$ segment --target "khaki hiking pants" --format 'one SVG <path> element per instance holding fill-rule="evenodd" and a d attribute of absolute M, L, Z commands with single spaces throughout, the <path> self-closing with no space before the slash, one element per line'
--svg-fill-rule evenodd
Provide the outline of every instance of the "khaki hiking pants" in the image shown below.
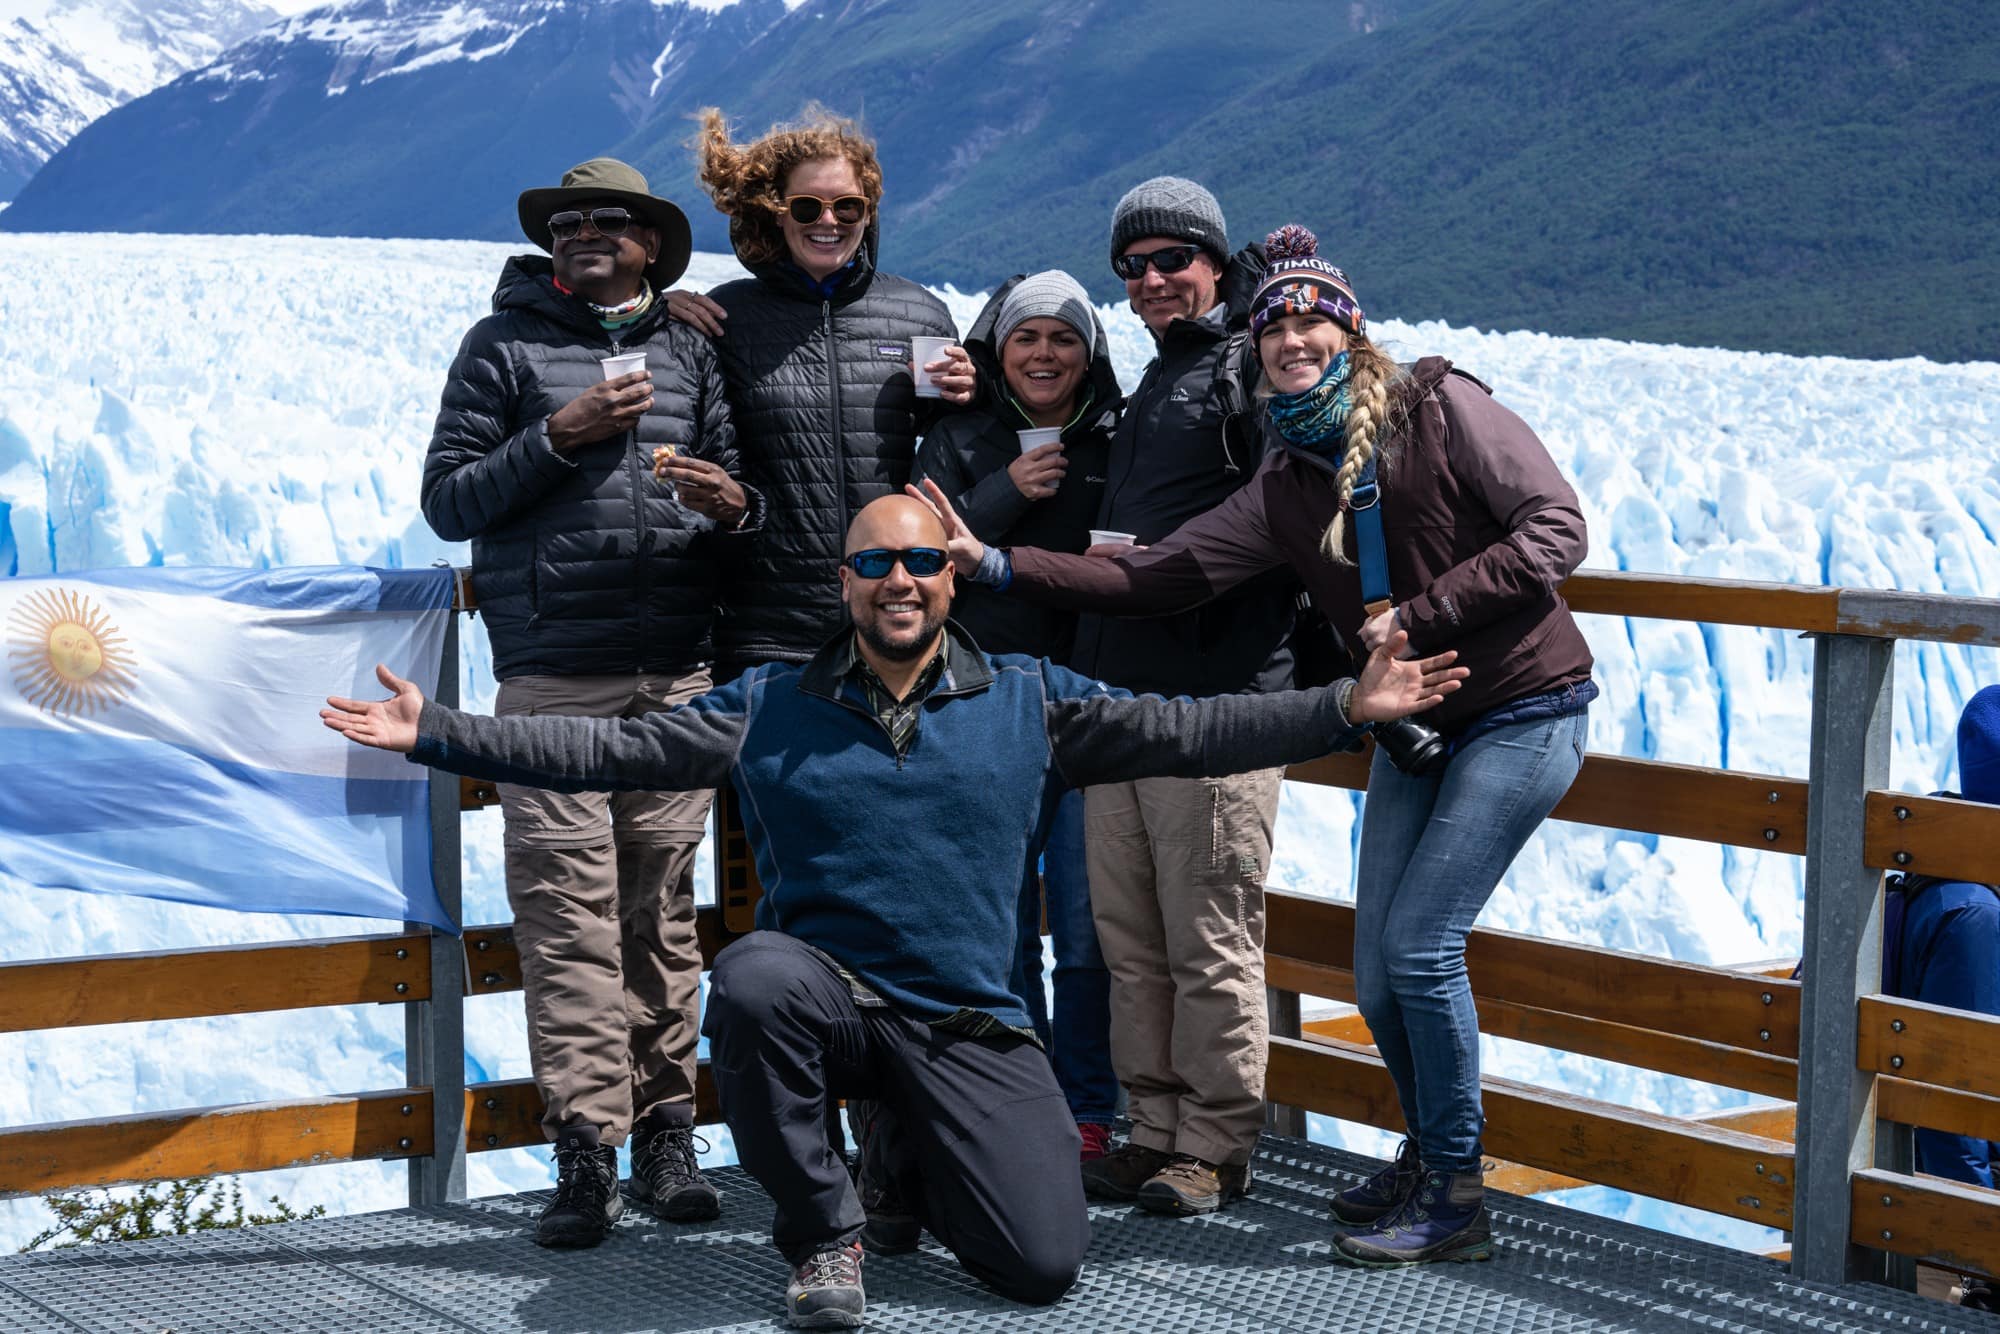
<path fill-rule="evenodd" d="M 692 1105 L 695 1085 L 701 962 L 696 931 L 693 868 L 712 792 L 559 794 L 504 784 L 498 788 L 505 821 L 505 871 L 521 965 L 531 1065 L 544 1102 L 543 1131 L 550 1141 L 567 1125 L 593 1124 L 606 1145 L 623 1144 L 635 1119 L 662 1103 Z M 499 685 L 495 714 L 635 717 L 686 701 L 711 687 L 706 668 L 683 675 L 510 677 Z"/>
<path fill-rule="evenodd" d="M 1229 1166 L 1248 1162 L 1263 1125 L 1268 1032 L 1264 986 L 1265 880 L 1268 870 L 1283 770 L 1273 769 L 1217 779 L 1155 778 L 1085 789 L 1086 850 L 1094 921 L 1111 981 L 1111 1053 L 1115 1072 L 1126 1090 L 1133 1143 Z"/>

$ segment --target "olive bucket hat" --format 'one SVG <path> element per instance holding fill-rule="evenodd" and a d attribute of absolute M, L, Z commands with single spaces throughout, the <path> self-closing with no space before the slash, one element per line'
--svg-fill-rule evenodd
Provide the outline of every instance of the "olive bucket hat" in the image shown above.
<path fill-rule="evenodd" d="M 660 253 L 644 274 L 655 289 L 665 289 L 681 277 L 691 256 L 691 235 L 686 215 L 671 202 L 651 194 L 645 177 L 629 164 L 610 158 L 593 158 L 566 171 L 559 187 L 528 189 L 519 195 L 517 212 L 525 236 L 544 251 L 552 251 L 553 241 L 548 225 L 549 216 L 586 202 L 624 205 L 638 221 L 659 231 L 661 238 Z"/>

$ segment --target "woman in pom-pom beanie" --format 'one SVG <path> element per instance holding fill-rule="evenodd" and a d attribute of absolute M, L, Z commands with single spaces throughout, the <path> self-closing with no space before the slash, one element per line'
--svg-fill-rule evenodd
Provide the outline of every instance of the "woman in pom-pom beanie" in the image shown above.
<path fill-rule="evenodd" d="M 1392 1165 L 1333 1199 L 1337 1260 L 1378 1267 L 1489 1256 L 1491 1241 L 1483 1202 L 1477 1016 L 1464 965 L 1465 939 L 1504 871 L 1572 782 L 1584 755 L 1592 657 L 1557 589 L 1586 553 L 1585 526 L 1575 495 L 1532 430 L 1476 380 L 1437 357 L 1399 366 L 1374 344 L 1348 276 L 1319 256 L 1312 232 L 1290 225 L 1267 240 L 1267 268 L 1252 304 L 1251 329 L 1268 449 L 1259 473 L 1232 498 L 1148 548 L 1112 559 L 986 548 L 947 512 L 953 556 L 962 574 L 1047 603 L 1136 616 L 1185 610 L 1278 565 L 1289 564 L 1357 655 L 1407 634 L 1406 655 L 1454 650 L 1471 677 L 1425 721 L 1440 734 L 1432 746 L 1403 749 L 1400 769 L 1387 743 L 1374 750 L 1358 859 L 1354 970 L 1360 1008 L 1396 1087 L 1409 1131 Z M 1390 605 L 1365 607 L 1355 509 L 1379 504 Z"/>

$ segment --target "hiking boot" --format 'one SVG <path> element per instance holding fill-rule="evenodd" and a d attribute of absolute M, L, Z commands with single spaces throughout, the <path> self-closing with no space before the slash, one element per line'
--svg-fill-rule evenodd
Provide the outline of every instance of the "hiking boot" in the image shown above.
<path fill-rule="evenodd" d="M 859 1240 L 868 1252 L 883 1256 L 908 1253 L 919 1248 L 923 1224 L 901 1188 L 902 1184 L 886 1169 L 886 1147 L 878 1138 L 885 1128 L 878 1104 L 872 1100 L 849 1100 L 848 1111 L 858 1145 L 854 1171 L 856 1192 L 867 1216 Z"/>
<path fill-rule="evenodd" d="M 1129 1202 L 1135 1198 L 1140 1188 L 1171 1162 L 1172 1155 L 1164 1151 L 1141 1146 L 1128 1141 L 1099 1158 L 1080 1164 L 1085 1195 L 1097 1199 Z"/>
<path fill-rule="evenodd" d="M 1079 1157 L 1080 1163 L 1088 1163 L 1104 1158 L 1110 1150 L 1111 1138 L 1111 1128 L 1104 1124 L 1092 1122 L 1079 1122 L 1077 1127 L 1082 1141 Z"/>
<path fill-rule="evenodd" d="M 672 1222 L 710 1221 L 720 1216 L 720 1194 L 698 1168 L 693 1127 L 689 1107 L 663 1106 L 652 1109 L 634 1126 L 631 1142 L 632 1175 L 629 1190 L 635 1200 L 648 1204 L 655 1217 Z"/>
<path fill-rule="evenodd" d="M 1478 1171 L 1456 1174 L 1427 1170 L 1401 1206 L 1367 1229 L 1336 1237 L 1332 1259 L 1361 1267 L 1398 1267 L 1438 1261 L 1488 1260 L 1491 1256 L 1490 1226 L 1483 1200 L 1483 1183 Z"/>
<path fill-rule="evenodd" d="M 1151 1212 L 1185 1216 L 1211 1213 L 1250 1190 L 1250 1164 L 1216 1165 L 1188 1154 L 1178 1154 L 1160 1171 L 1138 1188 L 1134 1199 L 1141 1207 Z"/>
<path fill-rule="evenodd" d="M 860 1243 L 824 1245 L 797 1265 L 786 1292 L 786 1310 L 789 1323 L 796 1328 L 855 1328 L 863 1325 L 865 1300 L 861 1274 L 863 1254 Z"/>
<path fill-rule="evenodd" d="M 1415 1139 L 1405 1137 L 1393 1161 L 1358 1185 L 1336 1193 L 1329 1202 L 1329 1211 L 1335 1224 L 1347 1228 L 1363 1228 L 1396 1210 L 1415 1188 L 1422 1175 Z"/>
<path fill-rule="evenodd" d="M 588 1248 L 600 1244 L 624 1209 L 618 1189 L 616 1150 L 600 1144 L 596 1127 L 582 1126 L 563 1131 L 554 1142 L 553 1153 L 558 1175 L 555 1196 L 539 1216 L 535 1239 L 538 1245 L 553 1248 Z"/>

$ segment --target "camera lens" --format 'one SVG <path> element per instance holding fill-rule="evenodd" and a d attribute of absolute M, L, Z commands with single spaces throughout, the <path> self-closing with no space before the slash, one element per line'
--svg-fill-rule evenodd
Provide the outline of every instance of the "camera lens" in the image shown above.
<path fill-rule="evenodd" d="M 1405 718 L 1393 722 L 1378 724 L 1372 729 L 1374 737 L 1400 771 L 1415 776 L 1427 775 L 1442 769 L 1448 758 L 1448 744 L 1443 736 L 1435 730 L 1412 719 Z"/>

